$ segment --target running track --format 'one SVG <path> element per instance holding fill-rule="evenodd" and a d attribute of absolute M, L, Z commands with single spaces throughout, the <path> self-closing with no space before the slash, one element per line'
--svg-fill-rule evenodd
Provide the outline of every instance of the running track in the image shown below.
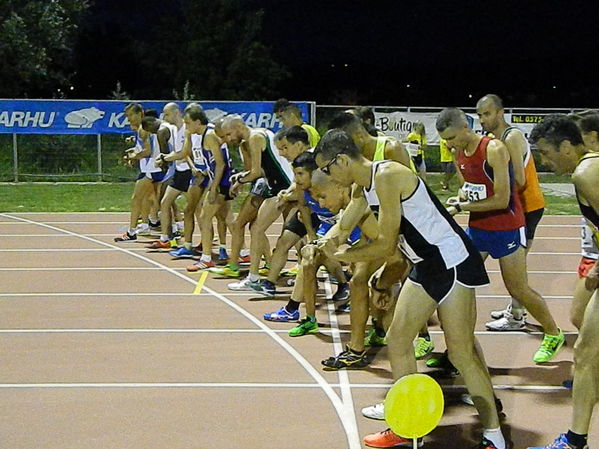
<path fill-rule="evenodd" d="M 348 314 L 337 315 L 325 303 L 318 311 L 322 334 L 292 339 L 286 335 L 290 324 L 264 322 L 261 316 L 286 304 L 285 294 L 274 300 L 226 290 L 227 281 L 209 276 L 200 294 L 193 294 L 201 274 L 186 274 L 187 261 L 173 261 L 168 254 L 147 251 L 141 242 L 115 245 L 112 239 L 127 220 L 126 214 L 0 214 L 0 447 L 8 449 L 179 448 L 313 449 L 362 447 L 361 436 L 384 428 L 384 423 L 362 418 L 360 408 L 382 400 L 391 379 L 385 348 L 379 351 L 368 370 L 327 372 L 320 369 L 320 360 L 340 351 L 348 336 Z M 529 259 L 530 284 L 544 295 L 559 325 L 568 333 L 568 346 L 548 366 L 535 366 L 530 359 L 541 338 L 534 325 L 528 326 L 529 332 L 491 333 L 483 330 L 491 309 L 503 307 L 508 299 L 494 261 L 488 263 L 492 286 L 479 290 L 477 332 L 506 414 L 502 425 L 517 449 L 548 442 L 570 425 L 570 392 L 560 386 L 569 375 L 575 335 L 567 317 L 580 249 L 578 216 L 544 217 Z M 438 378 L 446 393 L 446 412 L 440 425 L 425 441 L 428 448 L 469 448 L 481 432 L 474 409 L 458 401 L 464 385 L 460 377 L 454 379 Z M 589 441 L 599 441 L 599 418 L 596 414 Z M 444 350 L 438 325 L 432 327 L 438 351 Z M 273 242 L 282 226 L 279 222 L 268 232 Z M 324 295 L 331 295 L 331 284 L 325 283 Z"/>

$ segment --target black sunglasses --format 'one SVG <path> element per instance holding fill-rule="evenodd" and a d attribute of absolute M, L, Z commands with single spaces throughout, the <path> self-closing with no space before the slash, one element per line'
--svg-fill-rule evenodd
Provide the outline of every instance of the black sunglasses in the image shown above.
<path fill-rule="evenodd" d="M 330 167 L 334 164 L 335 164 L 339 154 L 336 154 L 334 158 L 329 161 L 325 166 L 321 168 L 321 171 L 327 175 L 330 175 Z"/>

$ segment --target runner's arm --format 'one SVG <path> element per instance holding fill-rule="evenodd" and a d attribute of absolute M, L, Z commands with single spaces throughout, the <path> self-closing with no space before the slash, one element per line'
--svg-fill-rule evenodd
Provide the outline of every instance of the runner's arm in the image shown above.
<path fill-rule="evenodd" d="M 254 134 L 250 136 L 248 144 L 251 163 L 251 167 L 248 173 L 238 178 L 238 182 L 242 184 L 251 182 L 264 176 L 261 166 L 262 153 L 266 147 L 266 138 L 260 134 Z"/>
<path fill-rule="evenodd" d="M 413 190 L 414 175 L 406 168 L 395 164 L 384 164 L 376 175 L 377 194 L 380 204 L 379 208 L 378 227 L 379 232 L 377 237 L 368 244 L 358 248 L 352 248 L 334 254 L 338 260 L 349 262 L 366 261 L 391 257 L 394 253 L 397 245 L 401 220 L 401 196 L 409 194 L 408 190 Z M 404 170 L 412 175 L 403 177 L 397 175 Z"/>
<path fill-rule="evenodd" d="M 518 186 L 518 187 L 523 188 L 526 182 L 524 166 L 524 157 L 527 147 L 527 143 L 522 133 L 518 132 L 510 132 L 506 140 L 505 145 L 509 153 L 514 173 L 514 179 Z"/>

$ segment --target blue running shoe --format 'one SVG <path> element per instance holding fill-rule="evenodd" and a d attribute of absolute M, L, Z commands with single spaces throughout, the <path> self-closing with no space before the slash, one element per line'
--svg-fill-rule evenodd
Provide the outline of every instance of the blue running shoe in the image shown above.
<path fill-rule="evenodd" d="M 573 386 L 573 379 L 568 379 L 562 382 L 562 386 L 567 389 L 572 390 Z"/>
<path fill-rule="evenodd" d="M 262 280 L 258 283 L 252 285 L 252 289 L 266 297 L 271 297 L 275 296 L 276 292 L 276 290 L 275 285 L 271 282 L 267 280 Z"/>
<path fill-rule="evenodd" d="M 561 434 L 556 440 L 546 446 L 540 447 L 530 447 L 527 449 L 578 449 L 570 443 L 566 438 L 566 434 Z M 589 449 L 588 445 L 586 445 L 581 449 Z"/>
<path fill-rule="evenodd" d="M 193 251 L 183 247 L 178 248 L 178 249 L 170 251 L 169 253 L 172 257 L 177 258 L 189 258 L 193 256 L 194 255 Z"/>
<path fill-rule="evenodd" d="M 225 264 L 228 260 L 229 258 L 226 248 L 220 247 L 219 250 L 217 262 L 219 264 Z"/>
<path fill-rule="evenodd" d="M 290 313 L 283 307 L 276 312 L 268 313 L 264 314 L 264 319 L 268 321 L 283 322 L 298 321 L 300 316 L 299 310 Z"/>

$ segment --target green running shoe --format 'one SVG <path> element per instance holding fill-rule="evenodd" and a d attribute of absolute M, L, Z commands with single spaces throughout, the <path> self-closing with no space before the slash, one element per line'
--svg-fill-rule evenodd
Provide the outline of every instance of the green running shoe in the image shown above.
<path fill-rule="evenodd" d="M 240 272 L 238 267 L 233 268 L 231 264 L 228 264 L 222 267 L 218 267 L 210 268 L 209 271 L 210 272 L 220 276 L 224 276 L 233 278 L 237 278 L 240 277 Z"/>
<path fill-rule="evenodd" d="M 289 332 L 289 337 L 297 337 L 302 336 L 308 334 L 319 333 L 319 327 L 317 322 L 315 318 L 305 317 L 307 318 L 302 319 L 296 327 L 292 328 Z"/>
<path fill-rule="evenodd" d="M 565 337 L 562 331 L 560 330 L 558 336 L 553 336 L 545 334 L 542 342 L 540 347 L 534 355 L 533 360 L 536 363 L 546 363 L 553 359 L 554 357 L 565 342 Z"/>
<path fill-rule="evenodd" d="M 422 359 L 431 354 L 434 349 L 434 343 L 429 339 L 422 337 L 418 337 L 416 341 L 415 350 L 415 356 L 417 360 Z"/>
<path fill-rule="evenodd" d="M 379 347 L 386 346 L 387 344 L 385 336 L 379 336 L 377 333 L 375 328 L 371 328 L 367 333 L 365 338 L 364 340 L 364 344 L 368 346 L 372 346 Z"/>

